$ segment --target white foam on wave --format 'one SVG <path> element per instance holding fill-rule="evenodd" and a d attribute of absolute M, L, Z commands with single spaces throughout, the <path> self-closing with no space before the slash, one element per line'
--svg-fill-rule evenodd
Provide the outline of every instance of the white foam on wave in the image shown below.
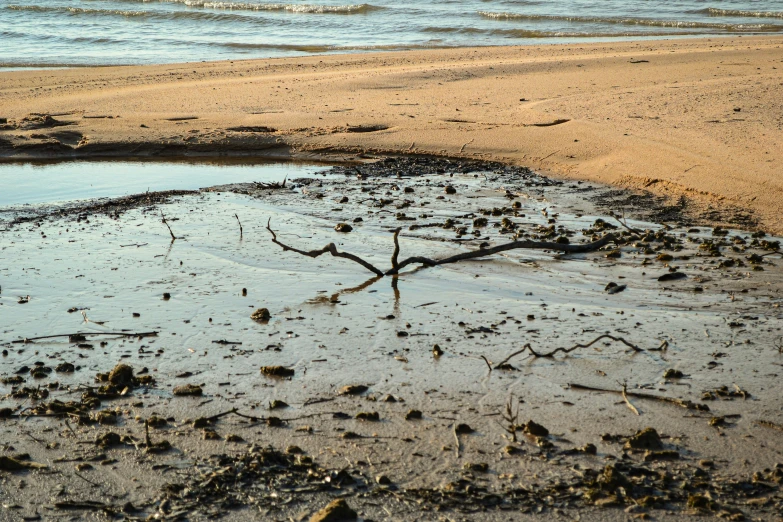
<path fill-rule="evenodd" d="M 783 26 L 771 24 L 741 24 L 719 23 L 678 20 L 662 20 L 639 18 L 616 18 L 610 17 L 543 15 L 536 15 L 500 12 L 493 12 L 479 11 L 478 14 L 485 18 L 497 20 L 556 21 L 587 23 L 598 23 L 618 25 L 631 25 L 657 27 L 691 29 L 709 29 L 736 32 L 748 32 L 759 31 L 770 32 L 783 31 Z"/>
<path fill-rule="evenodd" d="M 767 11 L 753 11 L 741 10 L 723 9 L 710 7 L 696 12 L 708 14 L 712 16 L 741 17 L 772 18 L 783 18 L 783 12 Z"/>
<path fill-rule="evenodd" d="M 158 2 L 182 4 L 189 7 L 212 9 L 235 10 L 264 11 L 284 11 L 296 13 L 325 14 L 360 14 L 384 8 L 365 3 L 359 4 L 333 5 L 317 4 L 295 4 L 273 3 L 239 2 L 196 0 L 119 0 L 127 2 L 146 3 Z"/>

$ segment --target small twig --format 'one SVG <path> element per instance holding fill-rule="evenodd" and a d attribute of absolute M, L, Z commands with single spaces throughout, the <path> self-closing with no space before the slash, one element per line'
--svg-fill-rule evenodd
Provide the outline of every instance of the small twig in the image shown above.
<path fill-rule="evenodd" d="M 471 139 L 471 140 L 462 145 L 462 146 L 459 151 L 460 154 L 464 152 L 465 147 L 474 141 L 474 138 Z"/>
<path fill-rule="evenodd" d="M 640 235 L 642 234 L 642 231 L 633 228 L 629 226 L 622 220 L 616 215 L 613 213 L 609 214 L 616 219 L 621 225 L 629 231 L 635 234 Z"/>
<path fill-rule="evenodd" d="M 503 365 L 516 356 L 528 351 L 535 357 L 541 357 L 552 358 L 557 352 L 569 353 L 579 348 L 586 348 L 591 346 L 602 339 L 607 338 L 617 342 L 621 342 L 636 352 L 646 351 L 620 337 L 616 337 L 608 334 L 604 334 L 585 344 L 577 344 L 570 348 L 558 348 L 546 354 L 536 352 L 528 342 L 522 349 L 511 354 L 495 366 L 495 369 Z"/>
<path fill-rule="evenodd" d="M 635 392 L 626 392 L 627 396 L 643 399 L 655 400 L 657 401 L 670 403 L 687 409 L 701 411 L 710 411 L 709 407 L 705 405 L 695 403 L 691 401 L 669 397 Z M 622 394 L 622 390 L 617 390 L 597 388 L 573 383 L 569 383 L 568 386 L 573 389 L 602 392 L 609 393 Z"/>
<path fill-rule="evenodd" d="M 544 157 L 539 160 L 540 163 L 552 156 L 558 153 L 561 150 L 557 150 Z M 538 125 L 535 126 L 546 126 L 542 124 Z"/>
<path fill-rule="evenodd" d="M 162 220 L 163 224 L 165 224 L 169 231 L 172 239 L 171 240 L 172 242 L 176 240 L 177 238 L 174 234 L 165 217 L 162 210 L 161 211 Z"/>
<path fill-rule="evenodd" d="M 95 487 L 100 487 L 100 485 L 96 483 L 91 481 L 83 476 L 77 472 L 74 472 L 75 475 L 85 481 L 89 483 Z"/>
<path fill-rule="evenodd" d="M 778 424 L 770 421 L 764 420 L 758 420 L 754 422 L 757 424 L 757 425 L 780 431 L 783 431 L 783 425 Z"/>
<path fill-rule="evenodd" d="M 457 426 L 456 422 L 453 426 L 453 434 L 455 439 L 456 445 L 455 449 L 456 457 L 458 460 L 460 457 L 460 442 L 457 431 Z"/>
<path fill-rule="evenodd" d="M 151 331 L 149 332 L 128 333 L 118 332 L 83 332 L 68 334 L 60 334 L 27 338 L 12 341 L 10 342 L 16 344 L 34 342 L 34 341 L 61 337 L 91 336 L 104 335 L 130 337 L 144 337 L 157 336 L 158 332 L 156 331 Z"/>
<path fill-rule="evenodd" d="M 240 241 L 243 237 L 243 228 L 240 220 L 237 214 L 235 212 L 235 217 L 238 222 L 240 229 Z"/>
<path fill-rule="evenodd" d="M 352 254 L 338 251 L 334 243 L 330 243 L 321 249 L 320 250 L 304 251 L 288 246 L 277 240 L 277 237 L 275 233 L 270 227 L 271 218 L 270 217 L 266 228 L 271 233 L 273 238 L 272 241 L 281 247 L 285 251 L 291 250 L 292 251 L 312 258 L 316 258 L 321 255 L 327 252 L 336 257 L 342 257 L 353 261 L 361 265 L 369 270 L 379 276 L 383 276 L 384 273 L 366 261 Z"/>
<path fill-rule="evenodd" d="M 74 436 L 78 437 L 77 433 L 75 431 L 71 426 L 67 418 L 62 419 L 64 420 L 65 424 Z"/>
<path fill-rule="evenodd" d="M 399 266 L 398 261 L 398 257 L 400 250 L 398 238 L 401 230 L 402 230 L 400 226 L 393 231 L 394 235 L 393 236 L 394 245 L 395 247 L 391 259 L 392 268 L 396 270 Z"/>
<path fill-rule="evenodd" d="M 627 394 L 627 381 L 621 384 L 622 388 L 622 395 L 625 402 L 628 407 L 638 416 L 641 414 L 638 410 L 630 401 Z"/>
<path fill-rule="evenodd" d="M 493 369 L 490 362 L 489 361 L 484 355 L 479 356 L 482 358 L 487 365 L 489 369 L 490 373 Z"/>

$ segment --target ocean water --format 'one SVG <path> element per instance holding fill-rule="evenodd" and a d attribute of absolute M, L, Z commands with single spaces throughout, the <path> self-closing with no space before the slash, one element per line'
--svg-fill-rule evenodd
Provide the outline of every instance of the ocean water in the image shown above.
<path fill-rule="evenodd" d="M 415 2 L 408 0 L 371 0 L 367 3 L 348 4 L 345 0 L 283 0 L 279 3 L 256 0 L 238 2 L 195 0 L 0 0 L 0 67 L 140 64 L 287 56 L 318 53 L 486 45 L 508 45 L 700 35 L 783 34 L 783 0 L 434 0 Z"/>

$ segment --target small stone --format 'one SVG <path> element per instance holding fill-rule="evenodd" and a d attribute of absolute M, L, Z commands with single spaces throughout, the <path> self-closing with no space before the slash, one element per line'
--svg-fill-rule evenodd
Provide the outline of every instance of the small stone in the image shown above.
<path fill-rule="evenodd" d="M 357 513 L 349 507 L 345 500 L 341 499 L 333 501 L 316 513 L 310 518 L 310 522 L 345 522 L 357 520 Z"/>
<path fill-rule="evenodd" d="M 376 482 L 380 485 L 391 485 L 392 483 L 388 476 L 384 475 L 378 475 L 376 478 Z"/>
<path fill-rule="evenodd" d="M 638 432 L 627 440 L 624 446 L 625 449 L 642 450 L 661 450 L 663 446 L 659 435 L 655 429 L 648 427 Z"/>
<path fill-rule="evenodd" d="M 108 376 L 108 381 L 112 384 L 119 387 L 123 387 L 132 385 L 134 379 L 132 366 L 124 364 L 119 364 L 111 370 Z"/>
<path fill-rule="evenodd" d="M 663 378 L 667 379 L 676 378 L 680 378 L 684 377 L 684 373 L 679 370 L 673 369 L 670 368 L 665 371 L 663 375 Z"/>
<path fill-rule="evenodd" d="M 172 392 L 175 396 L 200 396 L 204 393 L 200 386 L 191 384 L 187 384 L 181 386 L 175 387 Z"/>
<path fill-rule="evenodd" d="M 442 356 L 444 352 L 438 344 L 435 344 L 432 349 L 433 356 L 438 357 Z"/>
<path fill-rule="evenodd" d="M 270 311 L 266 308 L 259 308 L 254 311 L 251 315 L 251 319 L 255 321 L 260 323 L 264 323 L 268 322 L 271 317 Z"/>
<path fill-rule="evenodd" d="M 213 430 L 211 429 L 204 429 L 202 433 L 203 439 L 206 440 L 220 440 L 221 438 L 219 434 Z"/>
<path fill-rule="evenodd" d="M 665 460 L 679 460 L 680 456 L 678 452 L 673 450 L 664 450 L 660 451 L 646 451 L 644 455 L 644 462 L 651 462 Z"/>
<path fill-rule="evenodd" d="M 488 464 L 484 463 L 466 463 L 463 467 L 466 471 L 470 471 L 474 472 L 485 473 L 488 471 Z"/>
<path fill-rule="evenodd" d="M 413 410 L 408 411 L 405 416 L 406 421 L 407 420 L 418 420 L 422 419 L 422 412 L 418 410 L 413 409 Z"/>
<path fill-rule="evenodd" d="M 467 424 L 464 423 L 456 424 L 455 431 L 458 434 L 469 434 L 474 432 L 474 429 Z"/>
<path fill-rule="evenodd" d="M 454 194 L 456 193 L 456 189 L 452 186 L 451 185 L 447 185 L 445 188 L 445 193 L 448 194 Z"/>
<path fill-rule="evenodd" d="M 363 393 L 367 391 L 368 387 L 364 385 L 348 385 L 343 387 L 342 387 L 338 393 L 341 395 L 358 395 Z"/>
<path fill-rule="evenodd" d="M 355 418 L 359 420 L 367 421 L 372 422 L 376 422 L 380 421 L 379 413 L 375 412 L 361 412 L 356 414 Z"/>
<path fill-rule="evenodd" d="M 165 292 L 164 294 L 163 292 L 163 300 L 169 300 L 171 298 L 171 294 L 169 292 Z"/>
<path fill-rule="evenodd" d="M 304 451 L 299 447 L 295 445 L 291 445 L 286 448 L 286 453 L 292 455 L 296 455 L 304 453 Z"/>
<path fill-rule="evenodd" d="M 281 366 L 264 366 L 260 368 L 261 373 L 267 376 L 280 377 L 292 377 L 295 373 L 294 369 L 288 368 Z"/>
<path fill-rule="evenodd" d="M 350 232 L 354 229 L 353 228 L 352 226 L 346 223 L 338 223 L 334 228 L 337 232 L 346 233 Z"/>
<path fill-rule="evenodd" d="M 55 371 L 59 373 L 72 373 L 76 370 L 73 364 L 64 362 L 55 367 Z"/>
<path fill-rule="evenodd" d="M 531 420 L 524 425 L 523 429 L 524 433 L 534 436 L 539 437 L 545 437 L 549 435 L 548 429 L 541 425 Z"/>

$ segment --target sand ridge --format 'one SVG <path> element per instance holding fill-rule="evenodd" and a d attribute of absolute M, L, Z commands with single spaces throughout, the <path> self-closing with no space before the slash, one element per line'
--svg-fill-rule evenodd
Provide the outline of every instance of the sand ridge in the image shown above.
<path fill-rule="evenodd" d="M 551 175 L 602 182 L 695 201 L 708 216 L 714 211 L 716 221 L 727 221 L 718 211 L 728 206 L 750 210 L 764 229 L 783 232 L 783 178 L 779 169 L 783 153 L 783 57 L 781 37 L 740 37 L 557 45 L 534 47 L 493 47 L 131 67 L 84 68 L 0 73 L 0 119 L 0 154 L 6 158 L 152 155 L 157 156 L 242 154 L 346 157 L 376 153 L 431 154 L 503 161 L 535 168 Z M 29 114 L 51 114 L 55 122 Z"/>

